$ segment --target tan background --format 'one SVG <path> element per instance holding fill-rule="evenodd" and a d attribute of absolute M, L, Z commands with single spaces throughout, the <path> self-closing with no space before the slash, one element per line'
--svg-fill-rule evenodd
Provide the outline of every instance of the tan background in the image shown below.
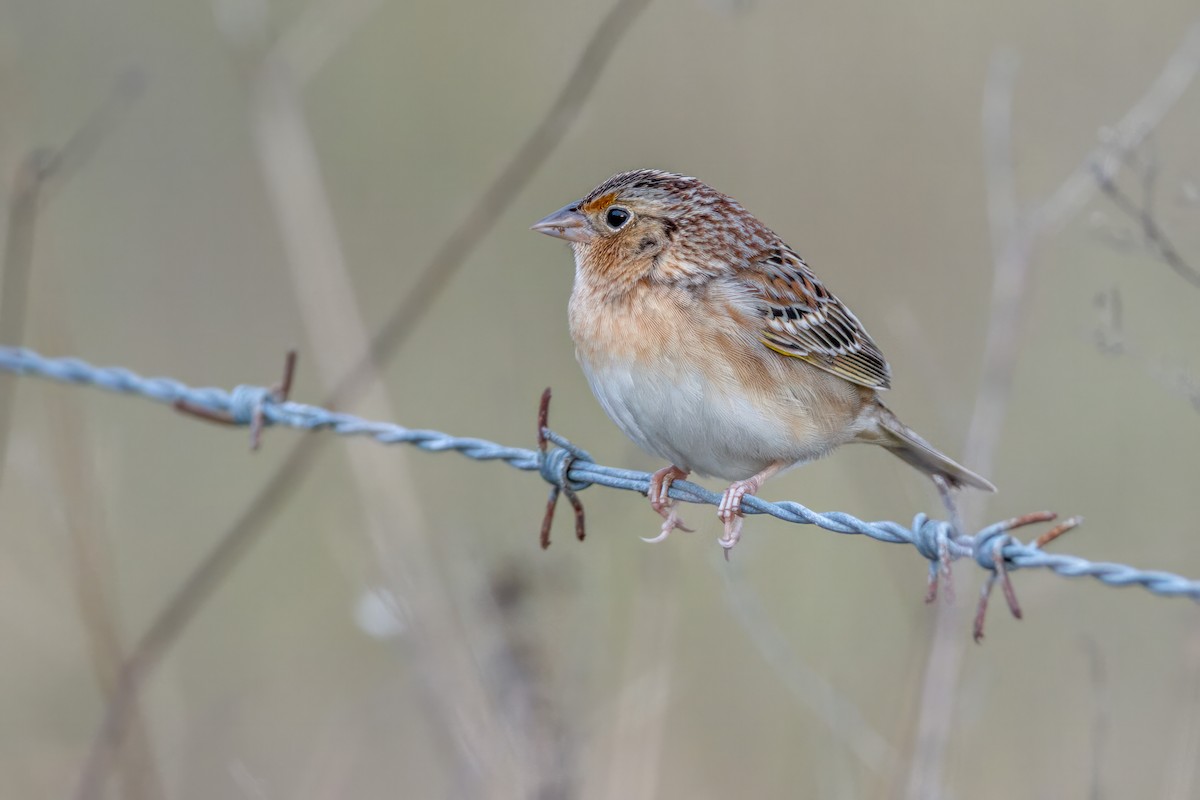
<path fill-rule="evenodd" d="M 1171 797 L 1200 797 L 1200 613 L 1192 603 L 1030 572 L 1015 576 L 1027 619 L 1016 624 L 997 599 L 982 648 L 968 642 L 979 570 L 959 565 L 947 683 L 923 692 L 938 613 L 923 604 L 925 565 L 910 549 L 752 518 L 730 565 L 721 561 L 712 509 L 687 509 L 699 532 L 644 546 L 658 521 L 639 496 L 597 488 L 585 492 L 590 539 L 574 543 L 562 509 L 550 551 L 535 547 L 546 486 L 536 476 L 460 458 L 356 444 L 332 446 L 147 681 L 133 745 L 109 787 L 113 797 Z M 619 170 L 650 165 L 695 174 L 735 196 L 794 245 L 865 322 L 894 366 L 889 406 L 952 455 L 961 453 L 979 381 L 992 279 L 980 110 L 991 57 L 1003 47 L 1019 55 L 1013 126 L 1019 196 L 1032 203 L 1056 187 L 1148 87 L 1197 15 L 1195 3 L 817 3 L 655 0 L 622 40 L 578 120 L 529 185 L 494 208 L 497 224 L 382 371 L 394 421 L 531 447 L 536 399 L 545 384 L 557 391 L 551 422 L 606 464 L 655 469 L 604 417 L 575 366 L 564 319 L 572 272 L 566 247 L 527 231 L 528 224 Z M 0 175 L 11 176 L 32 147 L 62 144 L 133 67 L 146 88 L 107 125 L 93 153 L 49 192 L 39 218 L 24 342 L 38 349 L 210 386 L 272 381 L 288 345 L 302 351 L 296 399 L 317 402 L 361 326 L 375 330 L 550 104 L 607 6 L 569 2 L 376 5 L 302 79 L 302 112 L 347 271 L 303 248 L 353 289 L 362 320 L 297 298 L 336 292 L 294 275 L 263 164 L 286 145 L 261 136 L 260 69 L 272 43 L 304 19 L 306 4 L 8 1 L 0 6 Z M 263 453 L 246 454 L 244 432 L 216 429 L 143 402 L 28 380 L 18 383 L 0 512 L 0 798 L 63 797 L 72 792 L 104 709 L 102 679 L 112 662 L 93 642 L 110 625 L 126 650 L 255 494 L 298 434 L 269 430 Z M 1101 197 L 1036 245 L 1010 401 L 990 476 L 1002 490 L 980 514 L 988 521 L 1047 507 L 1088 517 L 1055 550 L 1200 576 L 1196 507 L 1200 436 L 1200 293 L 1143 251 L 1119 252 L 1096 234 L 1130 227 Z M 853 448 L 769 483 L 765 497 L 900 522 L 939 507 L 928 482 L 885 454 Z M 1186 203 L 1187 182 L 1200 178 L 1200 86 L 1191 88 L 1156 133 L 1159 217 L 1186 258 L 1200 262 L 1200 207 Z M 399 635 L 372 639 L 355 621 L 364 592 L 389 592 L 410 617 Z M 1096 294 L 1119 289 L 1129 354 L 1111 357 L 1095 347 Z M 933 708 L 949 709 L 930 751 L 917 732 Z"/>

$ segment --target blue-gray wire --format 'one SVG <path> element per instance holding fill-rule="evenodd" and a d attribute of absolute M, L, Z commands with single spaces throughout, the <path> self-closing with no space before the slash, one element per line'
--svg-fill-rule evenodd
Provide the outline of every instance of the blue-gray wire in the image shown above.
<path fill-rule="evenodd" d="M 412 429 L 386 422 L 378 422 L 291 401 L 279 402 L 269 388 L 241 385 L 230 391 L 217 388 L 193 388 L 171 378 L 147 378 L 120 367 L 97 367 L 76 358 L 48 358 L 28 349 L 0 347 L 0 370 L 23 375 L 32 375 L 67 383 L 91 385 L 114 392 L 137 395 L 168 404 L 182 400 L 192 406 L 229 414 L 236 424 L 249 425 L 259 410 L 265 423 L 307 430 L 329 429 L 342 436 L 366 436 L 385 444 L 406 443 L 431 452 L 454 451 L 474 460 L 500 460 L 520 470 L 537 471 L 551 484 L 558 484 L 564 459 L 571 459 L 566 475 L 573 489 L 580 490 L 592 484 L 646 493 L 650 474 L 595 464 L 589 455 L 553 432 L 548 437 L 557 446 L 546 452 L 505 446 L 483 439 L 458 437 L 437 431 Z M 1168 572 L 1140 570 L 1124 564 L 1093 562 L 1074 556 L 1049 553 L 1011 537 L 1005 522 L 994 523 L 972 536 L 956 536 L 948 522 L 917 514 L 910 528 L 891 521 L 867 522 L 841 512 L 818 513 L 792 501 L 770 502 L 748 495 L 742 503 L 745 513 L 766 514 L 788 522 L 810 524 L 835 533 L 864 535 L 883 542 L 911 544 L 932 564 L 945 552 L 951 559 L 972 558 L 985 570 L 994 571 L 993 554 L 998 543 L 1008 568 L 1043 568 L 1068 577 L 1090 576 L 1112 586 L 1139 585 L 1158 595 L 1187 597 L 1200 602 L 1200 583 Z M 675 481 L 669 495 L 681 501 L 716 505 L 721 496 L 691 482 Z"/>

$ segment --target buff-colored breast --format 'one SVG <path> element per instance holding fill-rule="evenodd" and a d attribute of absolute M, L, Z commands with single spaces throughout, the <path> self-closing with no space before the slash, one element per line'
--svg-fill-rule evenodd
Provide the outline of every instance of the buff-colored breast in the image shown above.
<path fill-rule="evenodd" d="M 732 280 L 716 279 L 701 287 L 647 283 L 619 295 L 578 275 L 569 310 L 571 332 L 578 359 L 596 397 L 608 415 L 639 447 L 684 469 L 730 481 L 746 479 L 778 460 L 793 465 L 810 461 L 851 440 L 869 423 L 865 418 L 874 408 L 874 393 L 798 360 L 772 352 L 759 341 L 754 300 Z"/>

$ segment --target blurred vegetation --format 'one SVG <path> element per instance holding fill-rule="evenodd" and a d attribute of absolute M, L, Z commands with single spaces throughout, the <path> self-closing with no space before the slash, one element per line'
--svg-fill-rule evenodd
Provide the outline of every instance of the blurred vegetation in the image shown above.
<path fill-rule="evenodd" d="M 890 406 L 950 454 L 962 453 L 980 385 L 995 271 L 981 106 L 997 52 L 1019 57 L 1012 85 L 1013 190 L 1024 205 L 1047 197 L 1145 93 L 1197 18 L 1195 2 L 845 4 L 655 0 L 625 28 L 608 18 L 614 51 L 560 142 L 536 140 L 528 173 L 471 211 L 545 116 L 611 6 L 567 3 L 182 2 L 14 0 L 0 4 L 0 164 L 9 229 L 0 323 L 6 341 L 202 384 L 271 383 L 289 346 L 301 350 L 296 399 L 325 399 L 400 302 L 422 311 L 348 409 L 418 426 L 532 446 L 537 395 L 555 387 L 554 426 L 606 463 L 656 468 L 605 419 L 574 363 L 564 317 L 572 277 L 569 251 L 526 227 L 619 169 L 654 166 L 697 175 L 736 197 L 795 246 L 862 319 L 894 366 Z M 563 509 L 553 548 L 536 548 L 545 486 L 537 477 L 489 465 L 355 442 L 327 444 L 194 616 L 169 626 L 164 661 L 146 672 L 109 780 L 80 781 L 125 656 L 290 455 L 299 435 L 272 430 L 252 457 L 243 432 L 200 424 L 143 403 L 0 375 L 11 402 L 0 503 L 0 798 L 59 797 L 103 788 L 112 797 L 1119 797 L 1200 797 L 1200 623 L 1195 605 L 1041 574 L 1015 574 L 1027 619 L 1017 624 L 994 608 L 985 646 L 969 644 L 969 612 L 980 575 L 962 569 L 955 605 L 924 606 L 925 565 L 907 551 L 752 517 L 730 565 L 721 559 L 715 514 L 689 508 L 697 533 L 643 546 L 659 522 L 638 496 L 589 490 L 589 540 L 573 542 Z M 1084 208 L 1036 238 L 1012 336 L 1017 354 L 988 475 L 1002 490 L 970 515 L 991 521 L 1047 506 L 1088 519 L 1055 548 L 1200 577 L 1193 504 L 1200 459 L 1200 295 L 1113 197 L 1097 191 Z M 1192 84 L 1115 180 L 1140 210 L 1149 185 L 1153 218 L 1182 260 L 1200 262 L 1200 86 Z M 928 482 L 880 452 L 850 448 L 770 483 L 764 495 L 873 520 L 939 509 Z M 467 233 L 491 226 L 452 274 L 433 258 Z M 66 154 L 29 206 L 30 154 Z"/>

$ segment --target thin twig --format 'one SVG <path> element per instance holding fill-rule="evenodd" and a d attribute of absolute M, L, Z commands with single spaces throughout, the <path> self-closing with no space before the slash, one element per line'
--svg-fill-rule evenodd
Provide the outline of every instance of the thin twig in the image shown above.
<path fill-rule="evenodd" d="M 1097 192 L 1096 170 L 1112 179 L 1126 156 L 1144 141 L 1190 86 L 1200 70 L 1200 21 L 1192 25 L 1155 80 L 1105 137 L 1043 202 L 1031 205 L 1024 213 L 1017 197 L 1012 149 L 1012 99 L 1017 64 L 1014 56 L 1006 52 L 994 57 L 985 90 L 983 116 L 989 216 L 995 265 L 992 301 L 980 388 L 964 452 L 966 462 L 987 473 L 998 443 L 1011 390 L 1034 245 L 1039 238 L 1061 227 L 1078 213 Z M 963 651 L 962 639 L 955 634 L 956 611 L 951 607 L 941 606 L 925 674 L 915 738 L 917 744 L 908 773 L 907 797 L 925 800 L 941 797 L 941 781 Z"/>
<path fill-rule="evenodd" d="M 496 211 L 510 203 L 529 183 L 561 142 L 591 95 L 599 77 L 617 47 L 650 0 L 617 0 L 588 42 L 550 109 L 497 176 L 479 196 L 460 224 L 453 230 L 419 274 L 401 301 L 372 340 L 371 347 L 338 383 L 324 404 L 333 407 L 344 407 L 361 394 L 372 373 L 373 365 L 387 363 L 434 304 L 433 299 L 440 294 L 502 216 Z"/>
<path fill-rule="evenodd" d="M 578 776 L 580 748 L 572 717 L 554 686 L 551 662 L 560 652 L 561 641 L 550 636 L 538 615 L 548 598 L 540 597 L 545 588 L 537 582 L 525 562 L 506 562 L 487 570 L 485 581 L 489 588 L 478 611 L 492 622 L 482 633 L 475 652 L 485 654 L 481 666 L 496 701 L 496 714 L 505 721 L 505 729 L 517 742 L 514 748 L 521 772 L 526 778 L 522 796 L 532 798 L 571 798 L 581 795 Z"/>
<path fill-rule="evenodd" d="M 107 526 L 85 420 L 77 404 L 65 398 L 47 398 L 49 411 L 57 422 L 50 427 L 51 445 L 49 449 L 63 497 L 72 499 L 61 506 L 69 547 L 69 561 L 79 614 L 90 653 L 93 670 L 102 696 L 107 701 L 111 699 L 124 657 L 120 615 L 113 594 L 114 579 Z M 119 781 L 128 800 L 145 800 L 166 796 L 154 755 L 154 741 L 136 700 L 130 708 L 129 742 L 118 762 Z"/>
<path fill-rule="evenodd" d="M 1012 149 L 1012 102 L 1019 60 L 1012 51 L 1001 51 L 992 58 L 985 87 L 982 114 L 989 222 L 994 265 L 993 284 L 981 380 L 964 450 L 965 462 L 987 475 L 994 457 L 1009 399 L 1027 282 L 1030 241 L 1020 213 Z M 948 744 L 964 647 L 957 630 L 959 613 L 955 605 L 940 604 L 922 684 L 914 739 L 915 745 L 908 771 L 906 793 L 909 800 L 931 800 L 940 796 L 946 748 Z M 984 584 L 976 616 L 985 614 L 994 572 Z M 978 504 L 968 503 L 966 525 L 976 522 Z M 975 619 L 975 630 L 982 629 L 982 619 Z M 936 576 L 931 572 L 931 594 L 936 590 L 932 584 Z"/>
<path fill-rule="evenodd" d="M 1124 327 L 1121 294 L 1116 287 L 1097 295 L 1094 302 L 1101 315 L 1101 320 L 1094 333 L 1094 340 L 1099 351 L 1109 356 L 1126 356 L 1137 362 L 1151 379 L 1173 394 L 1187 401 L 1195 411 L 1200 412 L 1200 377 L 1181 366 L 1162 363 L 1156 358 L 1143 351 Z"/>
<path fill-rule="evenodd" d="M 142 73 L 132 69 L 120 77 L 105 100 L 60 147 L 34 149 L 19 166 L 10 193 L 4 253 L 0 269 L 0 341 L 20 344 L 24 338 L 38 216 L 47 197 L 78 171 L 82 169 L 143 90 Z M 110 702 L 118 693 L 115 685 L 121 654 L 109 606 L 98 594 L 99 578 L 94 572 L 91 546 L 79 533 L 78 521 L 68 518 L 77 573 L 76 582 L 87 631 L 97 655 L 95 661 L 102 686 Z M 138 745 L 137 756 L 126 764 L 126 789 L 131 797 L 161 796 L 160 780 L 150 758 L 149 742 L 136 704 L 130 704 L 128 712 Z M 0 482 L 5 466 L 15 381 L 0 379 Z M 83 472 L 67 476 L 83 486 L 88 484 Z M 72 459 L 61 457 L 61 446 L 59 464 L 68 465 Z"/>
<path fill-rule="evenodd" d="M 335 387 L 323 404 L 344 407 L 361 395 L 373 375 L 374 366 L 389 359 L 413 328 L 413 323 L 480 243 L 499 217 L 494 210 L 523 189 L 545 162 L 582 110 L 611 56 L 649 0 L 618 0 L 586 45 L 563 90 L 534 131 L 476 203 L 464 222 L 449 236 L 359 361 Z M 137 696 L 145 676 L 155 669 L 166 652 L 286 502 L 299 489 L 326 437 L 301 437 L 283 457 L 282 464 L 220 540 L 166 603 L 123 665 L 115 693 L 109 703 L 80 775 L 76 798 L 99 798 L 112 760 L 126 733 L 130 704 Z"/>
<path fill-rule="evenodd" d="M 989 472 L 997 447 L 1011 392 L 1012 378 L 1018 356 L 1019 332 L 1027 303 L 1033 234 L 1021 213 L 1017 196 L 1012 140 L 1012 101 L 1019 62 L 1015 54 L 1006 51 L 998 54 L 993 60 L 985 90 L 983 117 L 989 225 L 994 263 L 992 294 L 983 357 L 982 377 L 964 448 L 965 461 L 985 474 Z M 974 516 L 977 506 L 968 503 L 968 516 Z"/>
<path fill-rule="evenodd" d="M 1111 704 L 1108 675 L 1102 649 L 1093 638 L 1087 637 L 1084 642 L 1089 662 L 1089 675 L 1094 697 L 1091 731 L 1090 754 L 1090 776 L 1088 797 L 1092 800 L 1101 800 L 1105 797 L 1104 786 L 1104 766 L 1110 726 Z M 1187 758 L 1194 761 L 1194 754 L 1188 754 Z"/>
<path fill-rule="evenodd" d="M 1043 202 L 1033 207 L 1031 217 L 1033 229 L 1043 233 L 1054 232 L 1076 216 L 1093 198 L 1098 188 L 1094 177 L 1097 164 L 1103 175 L 1114 178 L 1128 153 L 1136 149 L 1156 128 L 1189 88 L 1200 72 L 1200 20 L 1190 26 L 1159 74 L 1117 124 L 1105 129 L 1104 140 L 1085 155 L 1079 164 Z"/>
<path fill-rule="evenodd" d="M 472 607 L 455 609 L 454 584 L 441 578 L 443 542 L 427 533 L 433 526 L 408 461 L 374 449 L 348 448 L 347 455 L 361 506 L 372 510 L 364 529 L 390 585 L 412 605 L 410 637 L 423 667 L 416 672 L 430 706 L 431 721 L 446 728 L 463 794 L 514 794 L 526 780 L 514 758 L 519 747 L 504 731 L 470 647 L 473 632 L 488 627 Z M 320 158 L 303 109 L 302 89 L 290 58 L 308 58 L 298 47 L 270 50 L 253 79 L 253 119 L 260 164 L 287 257 L 287 263 L 318 372 L 326 385 L 336 387 L 345 367 L 372 350 L 372 339 L 355 294 L 353 279 L 320 168 Z M 380 377 L 380 356 L 362 362 L 361 383 L 349 400 L 343 392 L 339 405 L 352 403 L 373 416 L 394 417 L 394 406 Z M 446 284 L 414 290 L 424 311 Z M 489 220 L 498 218 L 501 198 L 485 196 L 481 206 Z M 561 489 L 581 520 L 581 506 L 568 482 Z M 433 268 L 440 281 L 457 267 L 442 263 Z M 481 220 L 467 220 L 467 233 L 476 234 Z M 538 157 L 544 159 L 547 142 L 536 143 Z M 445 636 L 457 626 L 466 636 Z M 526 165 L 517 164 L 517 172 L 525 180 Z M 338 0 L 317 4 L 340 9 Z M 304 15 L 307 20 L 320 19 L 315 12 Z"/>
<path fill-rule="evenodd" d="M 18 167 L 10 190 L 4 251 L 0 265 L 0 341 L 13 345 L 24 343 L 28 298 L 38 214 L 47 196 L 84 165 L 142 90 L 141 73 L 131 70 L 121 77 L 105 100 L 61 146 L 37 148 L 28 154 Z M 0 483 L 3 479 L 15 382 L 3 378 L 0 382 Z"/>
<path fill-rule="evenodd" d="M 1194 287 L 1200 288 L 1200 272 L 1184 259 L 1154 215 L 1149 200 L 1144 200 L 1141 206 L 1119 187 L 1112 178 L 1097 167 L 1094 172 L 1097 183 L 1103 193 L 1112 201 L 1113 205 L 1137 224 L 1140 228 L 1145 247 L 1174 272 Z"/>
<path fill-rule="evenodd" d="M 131 713 L 145 677 L 156 668 L 168 649 L 233 568 L 257 540 L 257 533 L 263 530 L 314 465 L 313 459 L 302 457 L 305 452 L 313 450 L 318 437 L 304 437 L 289 451 L 289 455 L 217 544 L 193 570 L 131 649 L 121 668 L 114 690 L 80 773 L 76 798 L 99 798 L 112 762 L 127 734 Z"/>
<path fill-rule="evenodd" d="M 1200 625 L 1193 619 L 1189 640 L 1185 646 L 1185 662 L 1183 674 L 1186 678 L 1186 685 L 1176 695 L 1180 700 L 1174 705 L 1179 718 L 1179 731 L 1173 737 L 1175 746 L 1163 763 L 1168 766 L 1169 771 L 1164 779 L 1162 796 L 1168 800 L 1195 800 L 1200 789 L 1200 761 L 1197 757 L 1200 752 Z"/>

